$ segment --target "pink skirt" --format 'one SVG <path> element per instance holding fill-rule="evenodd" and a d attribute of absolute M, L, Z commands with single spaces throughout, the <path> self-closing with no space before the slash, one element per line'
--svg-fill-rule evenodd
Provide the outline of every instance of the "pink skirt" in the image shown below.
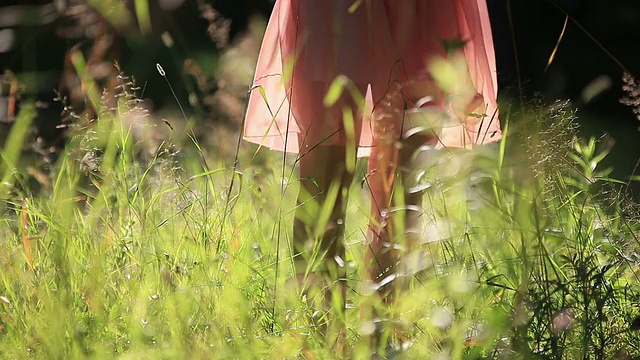
<path fill-rule="evenodd" d="M 342 114 L 345 107 L 358 108 L 347 89 L 334 106 L 327 107 L 323 101 L 332 82 L 340 75 L 349 80 L 349 89 L 365 94 L 370 106 L 356 112 L 355 130 L 359 156 L 367 156 L 374 141 L 374 126 L 368 112 L 383 96 L 393 83 L 402 83 L 424 78 L 430 61 L 435 57 L 446 58 L 447 52 L 444 43 L 457 43 L 464 47 L 459 51 L 466 61 L 467 73 L 478 97 L 485 101 L 482 115 L 474 114 L 472 121 L 463 121 L 445 126 L 440 134 L 440 146 L 465 147 L 497 141 L 501 136 L 496 98 L 497 91 L 495 58 L 486 0 L 366 0 L 358 7 L 350 8 L 355 1 L 337 0 L 277 0 L 266 30 L 258 60 L 255 77 L 249 100 L 244 130 L 244 139 L 275 150 L 302 153 L 316 146 L 345 144 L 347 139 Z"/>

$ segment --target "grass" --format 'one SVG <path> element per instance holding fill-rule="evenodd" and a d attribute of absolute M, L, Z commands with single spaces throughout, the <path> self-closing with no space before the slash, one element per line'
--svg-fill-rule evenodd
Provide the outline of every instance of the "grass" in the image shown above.
<path fill-rule="evenodd" d="M 216 160 L 216 154 L 186 141 L 178 152 L 169 137 L 149 155 L 141 157 L 141 145 L 122 118 L 138 105 L 129 93 L 110 111 L 100 111 L 96 123 L 74 133 L 52 171 L 50 186 L 36 192 L 29 186 L 29 175 L 18 155 L 34 112 L 23 110 L 3 151 L 3 208 L 0 230 L 0 358 L 144 358 L 321 359 L 339 356 L 320 334 L 318 310 L 291 290 L 290 228 L 298 183 L 290 168 L 283 172 L 278 154 L 261 154 L 260 165 L 244 145 L 238 169 Z M 343 321 L 346 331 L 344 358 L 369 358 L 375 352 L 400 358 L 477 359 L 502 358 L 603 359 L 640 357 L 638 255 L 640 227 L 637 210 L 619 192 L 621 185 L 598 166 L 607 153 L 598 150 L 596 140 L 581 141 L 574 135 L 573 114 L 560 104 L 549 109 L 539 106 L 505 115 L 510 128 L 501 145 L 468 152 L 428 152 L 420 176 L 426 190 L 420 247 L 407 256 L 408 286 L 375 324 L 362 315 L 382 306 L 364 277 L 362 244 L 368 215 L 367 193 L 358 181 L 352 186 L 347 221 L 347 310 Z M 367 337 L 377 325 L 396 335 L 404 349 L 372 349 Z"/>

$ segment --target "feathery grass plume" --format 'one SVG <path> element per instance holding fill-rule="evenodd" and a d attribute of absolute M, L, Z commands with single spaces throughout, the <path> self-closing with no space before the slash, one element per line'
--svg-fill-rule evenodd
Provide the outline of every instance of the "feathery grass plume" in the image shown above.
<path fill-rule="evenodd" d="M 568 155 L 572 148 L 572 143 L 577 134 L 579 126 L 577 122 L 576 110 L 572 106 L 571 102 L 566 100 L 558 100 L 549 105 L 543 105 L 540 100 L 536 100 L 524 109 L 517 116 L 521 118 L 522 124 L 514 130 L 525 137 L 526 151 L 526 157 L 530 162 L 534 176 L 538 177 L 567 169 L 567 165 L 570 161 Z M 520 134 L 512 134 L 517 136 Z"/>
<path fill-rule="evenodd" d="M 624 84 L 622 88 L 627 95 L 620 99 L 620 103 L 624 105 L 632 108 L 633 115 L 634 113 L 639 121 L 640 119 L 640 82 L 636 79 L 630 74 L 625 72 L 622 79 Z"/>

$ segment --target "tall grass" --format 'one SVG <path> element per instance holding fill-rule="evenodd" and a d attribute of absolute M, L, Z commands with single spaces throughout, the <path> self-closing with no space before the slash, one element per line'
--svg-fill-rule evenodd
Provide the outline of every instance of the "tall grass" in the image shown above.
<path fill-rule="evenodd" d="M 348 207 L 346 272 L 348 282 L 345 353 L 337 353 L 321 334 L 317 310 L 291 290 L 290 230 L 298 182 L 295 176 L 283 179 L 282 163 L 267 155 L 261 165 L 252 165 L 252 156 L 241 156 L 235 175 L 232 167 L 217 160 L 214 151 L 183 143 L 178 153 L 168 137 L 147 156 L 140 156 L 141 144 L 123 118 L 138 106 L 132 96 L 121 96 L 115 109 L 101 109 L 95 123 L 75 132 L 54 168 L 51 187 L 36 193 L 29 189 L 26 171 L 17 158 L 33 112 L 24 109 L 3 151 L 3 195 L 7 202 L 2 217 L 0 249 L 0 358 L 310 358 L 368 358 L 375 354 L 405 358 L 542 358 L 565 359 L 634 358 L 640 356 L 638 292 L 638 214 L 600 164 L 605 155 L 595 140 L 579 140 L 573 124 L 573 114 L 560 104 L 547 108 L 539 105 L 507 115 L 507 137 L 497 146 L 462 152 L 443 150 L 422 153 L 424 168 L 416 174 L 426 189 L 419 248 L 406 257 L 413 267 L 409 284 L 393 304 L 382 305 L 364 279 L 363 241 L 368 213 L 367 192 L 356 181 Z M 374 307 L 388 307 L 385 318 L 378 319 L 397 342 L 398 348 L 373 349 L 367 338 L 376 325 L 362 315 Z M 284 241 L 276 248 L 278 231 Z M 283 180 L 289 190 L 281 192 Z"/>

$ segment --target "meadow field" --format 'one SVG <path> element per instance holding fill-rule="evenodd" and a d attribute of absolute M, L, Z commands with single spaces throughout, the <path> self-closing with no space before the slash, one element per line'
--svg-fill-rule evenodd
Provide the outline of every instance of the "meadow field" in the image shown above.
<path fill-rule="evenodd" d="M 517 109 L 501 106 L 506 137 L 498 144 L 469 151 L 432 150 L 424 154 L 424 166 L 416 175 L 425 189 L 420 246 L 409 253 L 402 288 L 392 303 L 382 303 L 376 294 L 377 285 L 367 279 L 363 257 L 369 205 L 363 162 L 350 191 L 346 229 L 347 256 L 337 265 L 346 268 L 347 299 L 336 299 L 333 308 L 321 308 L 310 295 L 301 295 L 292 287 L 291 228 L 298 184 L 294 156 L 286 157 L 233 140 L 232 162 L 221 156 L 216 148 L 202 146 L 191 130 L 197 121 L 184 115 L 153 122 L 140 107 L 133 87 L 124 76 L 120 95 L 109 109 L 94 84 L 86 84 L 90 98 L 100 110 L 92 124 L 71 130 L 66 146 L 47 174 L 36 173 L 22 154 L 36 105 L 25 101 L 2 151 L 0 195 L 3 201 L 0 228 L 0 359 L 318 359 L 341 358 L 455 359 L 632 359 L 640 357 L 639 209 L 624 192 L 632 178 L 615 180 L 601 164 L 608 150 L 599 140 L 579 138 L 573 110 L 565 103 L 533 104 Z M 326 321 L 346 331 L 339 340 L 326 335 Z M 384 334 L 387 346 L 372 346 L 371 336 L 375 331 Z M 139 134 L 159 134 L 151 147 Z"/>

